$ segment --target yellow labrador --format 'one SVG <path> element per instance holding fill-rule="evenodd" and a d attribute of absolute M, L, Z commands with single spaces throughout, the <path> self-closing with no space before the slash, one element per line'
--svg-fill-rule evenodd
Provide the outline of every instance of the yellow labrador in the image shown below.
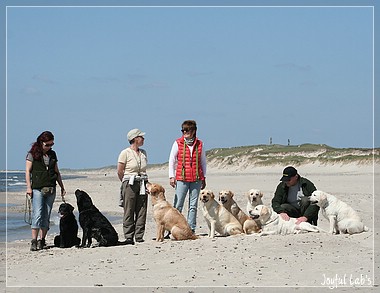
<path fill-rule="evenodd" d="M 251 189 L 248 191 L 247 200 L 247 205 L 246 207 L 248 215 L 252 209 L 253 210 L 257 205 L 263 204 L 262 200 L 263 194 L 260 190 L 256 189 Z"/>
<path fill-rule="evenodd" d="M 286 221 L 279 216 L 272 208 L 264 205 L 258 205 L 250 212 L 250 216 L 254 219 L 258 219 L 261 223 L 262 231 L 259 236 L 282 234 L 280 235 L 292 234 L 296 234 L 304 232 L 318 232 L 322 231 L 318 226 L 314 226 L 307 222 L 301 222 L 300 224 L 296 224 L 296 218 L 292 218 L 288 221 Z"/>
<path fill-rule="evenodd" d="M 259 221 L 256 221 L 252 219 L 246 214 L 244 213 L 238 205 L 233 198 L 234 197 L 234 193 L 232 191 L 228 190 L 221 190 L 219 193 L 219 200 L 222 204 L 239 222 L 242 225 L 244 233 L 248 234 L 257 233 L 261 230 L 260 225 L 261 225 Z"/>
<path fill-rule="evenodd" d="M 175 240 L 187 240 L 189 239 L 194 240 L 198 238 L 192 231 L 187 221 L 183 215 L 179 211 L 166 201 L 165 194 L 165 189 L 161 185 L 153 183 L 147 183 L 147 189 L 151 196 L 152 203 L 153 207 L 153 216 L 157 226 L 157 234 L 156 241 L 163 241 L 164 235 L 165 230 L 170 231 Z"/>
<path fill-rule="evenodd" d="M 215 200 L 215 196 L 211 190 L 204 190 L 206 189 L 200 191 L 200 200 L 201 202 L 203 215 L 208 225 L 210 232 L 209 237 L 215 238 L 215 232 L 218 232 L 220 235 L 225 236 L 234 235 L 243 233 L 242 226 L 236 218 L 224 207 Z"/>
<path fill-rule="evenodd" d="M 329 220 L 330 226 L 329 233 L 334 234 L 334 233 L 339 234 L 352 234 L 359 233 L 370 230 L 362 222 L 360 218 L 353 208 L 344 202 L 332 195 L 322 191 L 316 189 L 309 198 L 310 202 L 316 204 L 320 207 L 321 211 L 325 218 Z"/>

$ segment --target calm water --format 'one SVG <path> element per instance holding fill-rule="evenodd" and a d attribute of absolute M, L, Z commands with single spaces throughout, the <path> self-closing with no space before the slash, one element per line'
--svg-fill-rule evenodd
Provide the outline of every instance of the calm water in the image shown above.
<path fill-rule="evenodd" d="M 0 192 L 5 192 L 6 190 L 11 191 L 19 191 L 24 190 L 26 189 L 25 176 L 25 172 L 9 171 L 7 172 L 0 172 Z"/>
<path fill-rule="evenodd" d="M 26 192 L 25 172 L 15 171 L 10 171 L 6 172 L 2 171 L 0 173 L 0 192 L 4 192 L 7 190 L 11 192 L 18 191 Z M 80 175 L 62 175 L 62 179 L 65 180 L 75 179 L 80 178 L 85 178 L 88 176 Z"/>
<path fill-rule="evenodd" d="M 9 212 L 7 213 L 0 213 L 0 241 L 5 243 L 7 235 L 7 241 L 10 242 L 23 239 L 30 239 L 31 233 L 30 225 L 24 221 L 26 217 L 24 212 L 20 213 Z M 0 192 L 22 192 L 24 195 L 26 191 L 25 172 L 11 171 L 6 172 L 0 172 Z M 51 216 L 49 234 L 59 234 L 59 218 L 58 211 L 53 210 Z M 74 175 L 62 175 L 63 181 L 78 178 L 85 178 L 88 176 Z M 112 222 L 121 222 L 121 217 L 110 216 L 103 214 Z M 77 207 L 74 206 L 75 210 L 74 213 L 78 221 Z M 7 203 L 0 203 L 1 208 L 7 207 Z M 25 203 L 23 203 L 23 211 L 25 208 Z M 8 203 L 8 207 L 13 206 Z"/>

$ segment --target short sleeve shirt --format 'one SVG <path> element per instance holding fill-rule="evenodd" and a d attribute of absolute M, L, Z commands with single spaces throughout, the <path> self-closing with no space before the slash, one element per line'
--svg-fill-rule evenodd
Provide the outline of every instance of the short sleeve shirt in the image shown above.
<path fill-rule="evenodd" d="M 147 155 L 145 151 L 146 150 L 140 149 L 138 153 L 128 147 L 120 152 L 118 159 L 118 163 L 122 163 L 125 164 L 124 175 L 133 175 L 146 174 L 147 162 Z"/>
<path fill-rule="evenodd" d="M 29 151 L 27 154 L 26 160 L 33 162 L 34 160 L 34 159 L 31 153 Z M 45 156 L 45 154 L 43 157 L 45 165 L 48 166 L 49 164 L 50 159 L 49 156 Z"/>

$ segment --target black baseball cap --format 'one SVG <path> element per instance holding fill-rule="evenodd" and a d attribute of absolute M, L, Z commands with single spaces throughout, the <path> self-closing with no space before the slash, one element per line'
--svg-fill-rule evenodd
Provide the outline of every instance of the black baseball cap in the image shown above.
<path fill-rule="evenodd" d="M 298 174 L 296 169 L 294 167 L 290 166 L 288 167 L 286 167 L 283 171 L 283 175 L 281 179 L 280 180 L 280 181 L 284 181 L 285 182 L 290 180 L 291 178 L 292 177 Z"/>

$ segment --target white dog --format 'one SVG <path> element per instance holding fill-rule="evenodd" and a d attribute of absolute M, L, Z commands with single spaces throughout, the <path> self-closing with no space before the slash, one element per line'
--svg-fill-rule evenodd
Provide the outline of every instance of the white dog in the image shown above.
<path fill-rule="evenodd" d="M 248 191 L 247 200 L 247 205 L 246 207 L 248 215 L 252 209 L 253 210 L 257 205 L 263 204 L 262 200 L 263 194 L 260 190 L 255 189 L 251 189 Z"/>
<path fill-rule="evenodd" d="M 296 234 L 304 232 L 319 232 L 323 230 L 307 222 L 301 222 L 300 224 L 296 224 L 296 218 L 290 218 L 289 221 L 286 221 L 279 216 L 272 208 L 264 205 L 258 205 L 250 212 L 250 216 L 254 219 L 258 219 L 261 223 L 262 232 L 258 234 L 261 236 L 281 234 L 281 235 L 292 234 Z"/>
<path fill-rule="evenodd" d="M 351 234 L 360 233 L 364 231 L 368 231 L 368 227 L 363 224 L 360 218 L 354 210 L 349 205 L 332 195 L 322 191 L 316 189 L 309 198 L 310 202 L 317 204 L 321 209 L 321 211 L 325 218 L 329 220 L 330 226 L 329 233 L 334 234 L 334 233 Z"/>
<path fill-rule="evenodd" d="M 223 236 L 234 235 L 243 233 L 242 226 L 236 218 L 224 207 L 215 200 L 215 196 L 211 190 L 204 190 L 206 189 L 200 191 L 200 199 L 202 206 L 203 215 L 208 225 L 210 232 L 208 237 L 215 238 L 215 231 Z"/>

